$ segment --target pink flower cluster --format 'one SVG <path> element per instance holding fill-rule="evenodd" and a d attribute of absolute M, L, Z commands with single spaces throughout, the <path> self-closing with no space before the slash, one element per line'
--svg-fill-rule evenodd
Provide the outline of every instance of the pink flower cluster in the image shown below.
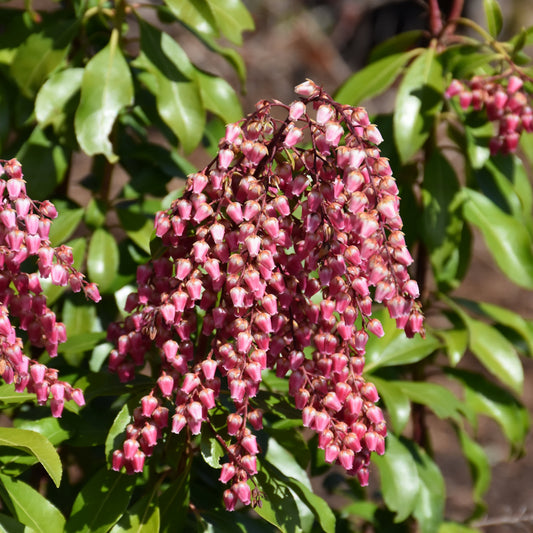
<path fill-rule="evenodd" d="M 506 154 L 515 152 L 518 146 L 520 136 L 524 130 L 529 133 L 533 131 L 533 114 L 529 94 L 523 90 L 523 80 L 512 74 L 504 87 L 501 79 L 487 78 L 476 76 L 470 81 L 464 82 L 454 79 L 444 94 L 449 98 L 458 95 L 460 105 L 465 111 L 471 107 L 477 111 L 485 109 L 489 120 L 497 124 L 497 135 L 490 140 L 489 146 L 491 154 L 501 153 Z"/>
<path fill-rule="evenodd" d="M 224 493 L 224 504 L 229 511 L 239 502 L 256 504 L 259 492 L 247 483 L 256 473 L 259 448 L 253 430 L 262 429 L 262 412 L 253 406 L 265 369 L 272 369 L 278 377 L 288 376 L 290 394 L 302 415 L 303 425 L 317 432 L 327 462 L 340 464 L 364 486 L 368 481 L 368 467 L 371 451 L 383 454 L 386 429 L 375 386 L 363 378 L 365 347 L 369 334 L 384 335 L 382 324 L 372 316 L 373 301 L 383 304 L 408 337 L 423 331 L 423 317 L 415 300 L 419 294 L 416 282 L 410 279 L 407 268 L 413 262 L 403 238 L 397 186 L 388 163 L 376 146 L 383 140 L 376 126 L 371 124 L 364 109 L 339 104 L 310 80 L 295 88 L 300 99 L 287 106 L 278 101 L 259 101 L 255 112 L 237 123 L 228 125 L 217 156 L 203 171 L 190 175 L 184 192 L 167 211 L 158 213 L 154 227 L 163 244 L 162 254 L 137 270 L 138 291 L 129 295 L 125 309 L 131 313 L 124 323 L 112 325 L 108 334 L 117 347 L 111 353 L 109 367 L 124 381 L 132 379 L 154 343 L 160 354 L 162 371 L 156 385 L 135 412 L 122 448 L 113 454 L 113 469 L 139 472 L 170 421 L 171 432 L 198 435 L 222 393 L 230 396 L 234 409 L 227 416 L 226 430 L 216 435 L 229 458 L 221 470 L 220 481 L 232 484 Z"/>
<path fill-rule="evenodd" d="M 95 301 L 100 299 L 97 287 L 86 282 L 81 274 L 73 267 L 72 251 L 68 246 L 52 247 L 48 238 L 51 222 L 58 214 L 50 201 L 39 202 L 32 200 L 27 194 L 20 163 L 12 158 L 8 161 L 0 160 L 0 374 L 6 383 L 14 383 L 16 391 L 35 393 L 39 404 L 44 404 L 51 398 L 50 405 L 53 416 L 61 417 L 65 401 L 74 400 L 79 406 L 84 404 L 83 392 L 58 379 L 58 372 L 30 358 L 23 353 L 23 340 L 17 333 L 16 327 L 23 331 L 32 346 L 45 349 L 52 358 L 57 355 L 58 344 L 66 340 L 65 324 L 57 321 L 55 313 L 47 307 L 47 299 L 41 288 L 40 278 L 50 278 L 53 284 L 60 286 L 69 285 L 76 293 L 83 288 L 87 297 Z M 27 258 L 36 257 L 38 272 L 27 273 Z"/>

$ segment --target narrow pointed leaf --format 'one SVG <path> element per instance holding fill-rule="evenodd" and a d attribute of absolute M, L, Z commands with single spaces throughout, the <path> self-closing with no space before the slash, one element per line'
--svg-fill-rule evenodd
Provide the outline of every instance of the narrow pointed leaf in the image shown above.
<path fill-rule="evenodd" d="M 352 105 L 356 105 L 367 99 L 380 94 L 389 88 L 399 76 L 407 62 L 414 56 L 421 53 L 421 49 L 416 49 L 409 52 L 390 55 L 372 63 L 350 77 L 345 81 L 335 94 L 335 99 L 339 102 Z"/>
<path fill-rule="evenodd" d="M 519 221 L 504 212 L 483 195 L 473 190 L 464 188 L 467 200 L 463 205 L 463 212 L 466 219 L 480 229 L 493 258 L 503 273 L 516 284 L 529 289 L 533 289 L 533 262 L 532 243 L 527 231 Z"/>
<path fill-rule="evenodd" d="M 35 109 L 36 117 L 42 128 L 56 122 L 58 116 L 62 115 L 65 107 L 78 91 L 80 90 L 84 71 L 82 68 L 70 68 L 53 74 L 40 89 L 35 102 Z"/>
<path fill-rule="evenodd" d="M 388 508 L 396 514 L 395 522 L 400 522 L 406 519 L 414 510 L 417 504 L 420 482 L 416 464 L 410 451 L 400 440 L 390 433 L 386 440 L 386 455 L 373 457 L 373 461 L 379 469 L 383 498 Z"/>
<path fill-rule="evenodd" d="M 469 346 L 471 350 L 485 367 L 490 372 L 501 381 L 520 394 L 523 387 L 524 376 L 523 369 L 520 359 L 511 343 L 496 329 L 482 322 L 470 318 L 467 322 L 470 338 Z"/>
<path fill-rule="evenodd" d="M 160 516 L 160 525 L 161 523 L 160 533 L 180 533 L 184 531 L 184 520 L 180 520 L 176 521 L 176 516 L 184 516 L 188 510 L 190 495 L 190 482 L 189 471 L 180 474 L 176 480 L 163 492 L 159 498 L 158 505 Z"/>
<path fill-rule="evenodd" d="M 5 503 L 8 505 L 19 522 L 31 528 L 35 533 L 64 533 L 65 518 L 58 509 L 37 491 L 22 481 L 13 479 L 0 473 L 0 479 L 1 485 L 0 492 Z"/>
<path fill-rule="evenodd" d="M 60 484 L 62 475 L 62 466 L 61 461 L 54 447 L 46 437 L 39 433 L 23 429 L 9 428 L 0 428 L 0 445 L 5 446 L 11 446 L 22 450 L 35 456 L 46 470 L 54 482 L 57 487 Z"/>
<path fill-rule="evenodd" d="M 65 533 L 106 533 L 118 521 L 128 506 L 132 491 L 135 485 L 135 478 L 130 476 L 103 469 L 96 473 L 81 490 L 75 500 L 70 518 L 67 522 L 65 528 Z"/>
<path fill-rule="evenodd" d="M 502 28 L 503 20 L 501 9 L 499 5 L 497 0 L 483 0 L 483 3 L 486 17 L 487 25 L 490 34 L 495 38 L 498 36 Z"/>
<path fill-rule="evenodd" d="M 394 137 L 400 158 L 403 163 L 408 162 L 422 146 L 428 137 L 433 127 L 435 115 L 443 105 L 443 100 L 442 96 L 445 84 L 442 71 L 442 67 L 433 49 L 429 48 L 420 54 L 407 69 L 398 89 L 393 117 Z"/>
<path fill-rule="evenodd" d="M 119 261 L 119 253 L 117 244 L 114 237 L 104 228 L 98 228 L 92 235 L 89 245 L 87 260 L 87 268 L 90 280 L 98 284 L 100 292 L 105 293 L 112 285 L 114 279 L 118 271 Z"/>
<path fill-rule="evenodd" d="M 227 123 L 231 123 L 237 121 L 243 116 L 242 108 L 234 90 L 224 79 L 199 70 L 197 72 L 197 78 L 200 90 L 202 101 L 205 108 L 215 114 Z"/>
<path fill-rule="evenodd" d="M 456 366 L 462 358 L 468 346 L 468 331 L 464 328 L 461 329 L 441 330 L 437 332 L 438 336 L 443 339 L 451 366 Z"/>
<path fill-rule="evenodd" d="M 223 4 L 218 0 L 206 0 L 209 6 L 213 15 L 217 25 L 223 35 L 234 44 L 239 46 L 242 45 L 242 32 L 254 29 L 254 22 L 249 12 L 240 0 L 225 0 Z"/>
<path fill-rule="evenodd" d="M 160 528 L 160 522 L 159 509 L 156 505 L 156 498 L 157 486 L 151 491 L 135 503 L 123 516 L 115 526 L 111 529 L 110 533 L 150 533 L 159 532 Z"/>
<path fill-rule="evenodd" d="M 377 389 L 379 394 L 384 400 L 394 431 L 398 434 L 402 433 L 409 420 L 411 412 L 411 405 L 408 397 L 397 384 L 390 380 L 384 380 L 373 375 L 371 378 Z"/>
<path fill-rule="evenodd" d="M 104 154 L 110 162 L 116 162 L 117 158 L 113 151 L 113 147 L 109 137 L 120 110 L 133 102 L 133 85 L 129 67 L 124 58 L 118 42 L 119 37 L 118 30 L 114 29 L 107 46 L 95 55 L 86 65 L 83 76 L 80 103 L 75 116 L 75 130 L 77 139 L 81 147 L 87 155 Z"/>
<path fill-rule="evenodd" d="M 169 7 L 173 14 L 184 24 L 189 27 L 194 29 L 199 32 L 214 37 L 218 37 L 219 33 L 215 18 L 213 14 L 210 6 L 207 0 L 165 0 L 165 4 Z"/>

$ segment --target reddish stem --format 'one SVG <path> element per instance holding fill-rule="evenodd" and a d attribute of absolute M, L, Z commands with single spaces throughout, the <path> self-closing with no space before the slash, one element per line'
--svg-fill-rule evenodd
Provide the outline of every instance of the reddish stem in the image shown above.
<path fill-rule="evenodd" d="M 429 0 L 429 20 L 430 30 L 433 36 L 436 37 L 440 34 L 443 28 L 442 15 L 438 4 L 438 0 Z"/>

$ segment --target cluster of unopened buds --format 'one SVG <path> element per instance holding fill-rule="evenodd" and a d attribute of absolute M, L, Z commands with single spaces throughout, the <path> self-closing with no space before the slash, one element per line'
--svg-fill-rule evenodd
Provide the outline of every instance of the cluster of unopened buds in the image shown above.
<path fill-rule="evenodd" d="M 295 89 L 300 99 L 287 106 L 278 101 L 260 101 L 251 115 L 227 127 L 216 158 L 202 171 L 189 176 L 185 190 L 169 210 L 158 213 L 154 224 L 164 250 L 148 264 L 137 268 L 138 290 L 127 297 L 126 310 L 131 313 L 123 323 L 111 325 L 109 336 L 115 344 L 108 366 L 125 382 L 133 378 L 137 368 L 145 367 L 145 356 L 154 345 L 161 358 L 161 372 L 156 385 L 136 409 L 122 447 L 113 453 L 113 469 L 139 472 L 166 431 L 199 435 L 203 424 L 211 425 L 210 410 L 232 402 L 225 429 L 216 434 L 227 455 L 219 480 L 232 485 L 224 493 L 225 508 L 232 511 L 237 503 L 256 504 L 260 491 L 247 482 L 257 473 L 258 444 L 254 432 L 263 428 L 263 413 L 253 405 L 266 369 L 272 369 L 278 377 L 288 376 L 289 392 L 302 415 L 303 425 L 316 431 L 327 462 L 340 464 L 363 485 L 368 484 L 370 452 L 384 453 L 386 429 L 375 386 L 362 378 L 368 334 L 383 336 L 383 326 L 372 314 L 373 301 L 383 304 L 409 338 L 423 330 L 423 318 L 416 300 L 420 291 L 406 268 L 413 262 L 405 244 L 399 212 L 398 189 L 387 160 L 379 155 L 380 134 L 363 109 L 339 104 L 309 80 Z"/>
<path fill-rule="evenodd" d="M 50 279 L 53 284 L 59 286 L 70 286 L 75 293 L 83 290 L 88 298 L 98 302 L 100 297 L 97 287 L 85 281 L 83 275 L 74 268 L 72 249 L 66 246 L 52 247 L 49 238 L 51 222 L 58 215 L 54 205 L 50 201 L 39 202 L 32 200 L 27 194 L 20 163 L 13 158 L 8 161 L 0 160 L 0 375 L 7 384 L 14 383 L 15 391 L 35 393 L 39 404 L 44 405 L 49 399 L 52 416 L 61 417 L 65 401 L 72 400 L 80 406 L 84 404 L 83 392 L 58 379 L 58 371 L 32 359 L 23 353 L 23 340 L 17 333 L 17 328 L 25 333 L 26 338 L 33 347 L 46 350 L 52 358 L 58 354 L 58 344 L 66 341 L 66 333 L 64 324 L 56 320 L 56 315 L 47 305 L 47 299 L 41 287 L 40 279 Z M 29 264 L 25 261 L 34 256 L 39 272 L 27 272 Z"/>
<path fill-rule="evenodd" d="M 459 95 L 459 105 L 465 110 L 471 107 L 477 111 L 485 109 L 488 119 L 493 122 L 497 123 L 497 135 L 490 140 L 489 145 L 491 156 L 500 153 L 506 154 L 515 152 L 518 146 L 520 136 L 524 131 L 529 133 L 533 131 L 533 113 L 529 94 L 523 90 L 524 82 L 519 76 L 511 75 L 504 86 L 502 77 L 497 79 L 491 77 L 487 78 L 476 76 L 466 83 L 454 79 L 444 94 L 449 98 Z"/>

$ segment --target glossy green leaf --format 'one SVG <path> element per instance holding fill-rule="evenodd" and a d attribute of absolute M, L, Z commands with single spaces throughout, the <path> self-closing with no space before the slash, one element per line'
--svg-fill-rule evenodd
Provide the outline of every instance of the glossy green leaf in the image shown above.
<path fill-rule="evenodd" d="M 501 31 L 503 23 L 503 19 L 501 9 L 499 5 L 497 0 L 483 0 L 483 2 L 488 29 L 490 34 L 495 38 L 498 36 Z"/>
<path fill-rule="evenodd" d="M 454 300 L 464 307 L 477 314 L 509 328 L 515 331 L 523 338 L 528 347 L 530 354 L 533 354 L 533 333 L 528 323 L 517 313 L 505 308 L 486 302 L 480 302 L 459 298 Z"/>
<path fill-rule="evenodd" d="M 98 472 L 86 483 L 78 494 L 74 502 L 70 518 L 65 525 L 65 533 L 106 533 L 118 521 L 125 511 L 131 498 L 131 494 L 136 482 L 134 477 L 103 469 Z"/>
<path fill-rule="evenodd" d="M 119 261 L 119 253 L 117 244 L 115 239 L 105 228 L 98 228 L 93 234 L 89 243 L 87 259 L 87 269 L 90 281 L 98 284 L 100 292 L 104 293 L 109 290 L 118 271 Z"/>
<path fill-rule="evenodd" d="M 383 309 L 374 314 L 382 323 L 386 335 L 382 338 L 370 336 L 367 344 L 365 372 L 372 372 L 375 368 L 415 363 L 425 358 L 438 348 L 441 344 L 439 340 L 429 333 L 423 338 L 418 335 L 411 339 L 407 338 L 402 330 L 397 329 L 395 323 Z"/>
<path fill-rule="evenodd" d="M 189 153 L 197 146 L 201 139 L 205 121 L 205 111 L 202 103 L 199 86 L 195 76 L 190 70 L 190 63 L 185 62 L 182 48 L 167 34 L 145 23 L 141 25 L 141 40 L 142 52 L 135 62 L 135 65 L 150 74 L 153 82 L 147 87 L 155 95 L 158 112 L 163 120 L 178 138 L 185 151 Z"/>
<path fill-rule="evenodd" d="M 37 420 L 18 417 L 14 422 L 17 429 L 26 430 L 39 433 L 47 439 L 53 446 L 57 446 L 63 442 L 69 439 L 72 433 L 72 429 L 67 424 L 63 423 L 63 419 L 59 419 L 54 417 L 48 416 L 50 417 L 41 418 Z"/>
<path fill-rule="evenodd" d="M 483 497 L 490 485 L 491 475 L 491 466 L 485 452 L 481 446 L 476 442 L 462 429 L 458 429 L 457 432 L 462 451 L 464 456 L 468 462 L 469 467 L 473 483 L 473 493 L 474 501 L 478 504 L 483 504 Z"/>
<path fill-rule="evenodd" d="M 84 212 L 83 208 L 73 208 L 65 206 L 55 205 L 58 210 L 58 215 L 51 225 L 49 237 L 53 246 L 58 246 L 68 240 L 76 230 L 83 217 Z"/>
<path fill-rule="evenodd" d="M 391 382 L 400 388 L 400 389 L 412 402 L 427 406 L 433 411 L 436 416 L 443 419 L 450 418 L 460 422 L 461 414 L 466 409 L 456 396 L 450 390 L 443 386 L 438 384 L 426 382 L 396 381 Z"/>
<path fill-rule="evenodd" d="M 17 50 L 11 65 L 11 75 L 19 86 L 23 94 L 29 98 L 33 98 L 35 94 L 47 78 L 61 63 L 67 54 L 72 38 L 77 30 L 78 22 L 72 21 L 47 24 L 42 32 L 33 32 Z"/>
<path fill-rule="evenodd" d="M 66 342 L 58 346 L 58 353 L 77 353 L 91 350 L 106 338 L 107 333 L 102 331 L 98 331 L 94 332 L 82 333 L 75 335 L 69 336 Z"/>
<path fill-rule="evenodd" d="M 523 386 L 524 377 L 522 365 L 520 359 L 513 346 L 499 331 L 483 322 L 469 318 L 466 323 L 469 333 L 470 338 L 469 345 L 471 350 L 486 369 L 501 381 L 517 392 L 521 393 Z"/>
<path fill-rule="evenodd" d="M 466 273 L 469 257 L 469 253 L 465 254 L 462 245 L 464 226 L 461 210 L 462 196 L 460 192 L 460 185 L 454 169 L 440 151 L 434 150 L 426 163 L 424 169 L 424 179 L 422 188 L 423 212 L 423 221 L 421 231 L 429 253 L 434 276 L 439 286 L 444 290 L 457 287 Z"/>
<path fill-rule="evenodd" d="M 209 6 L 216 22 L 217 26 L 222 34 L 230 41 L 238 46 L 242 45 L 242 32 L 254 29 L 254 22 L 249 12 L 240 0 L 226 0 L 222 3 L 218 0 L 206 0 Z"/>
<path fill-rule="evenodd" d="M 468 331 L 464 328 L 459 329 L 443 330 L 436 331 L 436 335 L 442 339 L 444 343 L 448 357 L 452 366 L 456 366 L 460 361 L 465 353 L 468 346 Z"/>
<path fill-rule="evenodd" d="M 411 405 L 408 397 L 397 384 L 391 380 L 385 380 L 372 375 L 371 379 L 378 391 L 379 395 L 383 398 L 394 430 L 397 434 L 401 434 L 408 423 L 411 412 Z"/>
<path fill-rule="evenodd" d="M 37 120 L 43 129 L 48 125 L 57 123 L 58 117 L 62 117 L 64 109 L 69 101 L 80 91 L 84 69 L 80 68 L 70 68 L 53 74 L 44 84 L 38 92 L 35 102 L 35 111 Z"/>
<path fill-rule="evenodd" d="M 57 487 L 60 484 L 62 475 L 62 467 L 60 459 L 55 449 L 48 439 L 41 434 L 34 431 L 12 428 L 0 428 L 0 445 L 14 447 L 22 450 L 35 456 L 43 466 L 54 482 Z"/>
<path fill-rule="evenodd" d="M 124 434 L 126 426 L 131 422 L 134 408 L 133 402 L 127 402 L 120 410 L 116 416 L 106 438 L 105 447 L 105 455 L 108 460 L 109 465 L 111 466 L 112 455 L 115 449 L 119 449 L 124 439 Z"/>
<path fill-rule="evenodd" d="M 112 144 L 109 138 L 120 110 L 133 102 L 133 85 L 129 66 L 124 58 L 118 41 L 119 37 L 118 29 L 112 31 L 110 40 L 106 47 L 98 52 L 86 65 L 83 76 L 80 103 L 75 116 L 75 130 L 77 139 L 82 149 L 87 155 L 104 154 L 110 162 L 117 162 L 117 157 L 114 153 Z"/>
<path fill-rule="evenodd" d="M 55 506 L 37 491 L 22 481 L 0 474 L 0 492 L 5 503 L 12 511 L 18 521 L 27 526 L 37 533 L 64 533 L 65 518 Z"/>
<path fill-rule="evenodd" d="M 531 289 L 533 288 L 533 254 L 531 248 L 531 240 L 526 229 L 520 222 L 502 211 L 483 195 L 465 187 L 464 191 L 467 199 L 463 205 L 463 212 L 466 219 L 480 229 L 487 245 L 495 261 L 504 274 L 515 283 L 520 286 Z"/>
<path fill-rule="evenodd" d="M 227 123 L 231 123 L 240 119 L 243 115 L 242 108 L 235 92 L 231 86 L 223 79 L 205 72 L 197 70 L 197 78 L 204 107 L 219 117 Z"/>
<path fill-rule="evenodd" d="M 110 533 L 152 533 L 159 532 L 160 528 L 160 520 L 159 509 L 156 504 L 158 486 L 155 486 L 153 490 L 137 501 L 132 507 L 127 510 L 117 524 L 111 529 Z"/>
<path fill-rule="evenodd" d="M 154 229 L 154 221 L 142 214 L 134 212 L 127 208 L 122 208 L 118 205 L 116 211 L 123 229 L 131 240 L 145 252 L 150 253 L 150 242 Z"/>
<path fill-rule="evenodd" d="M 412 448 L 412 452 L 414 457 L 420 484 L 416 504 L 414 508 L 413 515 L 417 520 L 420 533 L 435 533 L 443 520 L 446 495 L 445 483 L 441 472 L 439 468 L 426 452 L 421 448 L 417 446 Z"/>
<path fill-rule="evenodd" d="M 214 435 L 208 434 L 208 430 L 203 430 L 201 436 L 201 440 L 200 444 L 201 454 L 205 462 L 213 468 L 220 469 L 222 466 L 219 460 L 224 457 L 226 452 L 222 446 L 217 440 Z"/>
<path fill-rule="evenodd" d="M 218 37 L 219 33 L 215 18 L 207 0 L 165 0 L 165 4 L 169 7 L 172 12 L 182 23 L 191 28 L 193 28 L 198 32 L 214 37 Z"/>
<path fill-rule="evenodd" d="M 34 394 L 23 392 L 25 393 L 19 393 L 15 392 L 13 384 L 2 384 L 0 387 L 0 402 L 9 404 L 14 403 L 22 403 L 26 401 L 35 401 L 36 398 Z"/>
<path fill-rule="evenodd" d="M 395 522 L 400 522 L 406 519 L 415 509 L 418 503 L 418 495 L 420 488 L 420 481 L 416 463 L 411 453 L 404 443 L 393 435 L 389 434 L 386 439 L 386 453 L 382 456 L 373 456 L 373 461 L 379 471 L 383 498 L 388 508 L 396 514 Z"/>
<path fill-rule="evenodd" d="M 393 118 L 394 138 L 402 163 L 409 161 L 422 146 L 428 137 L 434 125 L 434 118 L 444 104 L 442 96 L 445 86 L 445 81 L 443 77 L 442 68 L 434 49 L 430 48 L 423 51 L 408 67 L 398 89 Z"/>
<path fill-rule="evenodd" d="M 49 198 L 49 196 L 64 179 L 68 169 L 70 153 L 66 147 L 59 144 L 56 137 L 36 126 L 17 152 L 16 157 L 21 163 L 25 174 L 29 176 L 27 184 L 27 192 L 32 198 L 43 200 Z"/>
<path fill-rule="evenodd" d="M 465 401 L 475 412 L 488 416 L 496 421 L 500 426 L 515 452 L 521 451 L 530 426 L 530 418 L 527 410 L 511 393 L 491 382 L 480 374 L 468 371 L 448 368 L 445 373 L 461 382 L 465 390 Z"/>
<path fill-rule="evenodd" d="M 335 93 L 335 99 L 341 103 L 353 105 L 359 104 L 364 100 L 380 94 L 389 88 L 399 76 L 407 62 L 413 57 L 421 53 L 421 49 L 416 49 L 409 52 L 390 55 L 375 62 L 370 64 L 358 72 L 348 78 Z"/>

